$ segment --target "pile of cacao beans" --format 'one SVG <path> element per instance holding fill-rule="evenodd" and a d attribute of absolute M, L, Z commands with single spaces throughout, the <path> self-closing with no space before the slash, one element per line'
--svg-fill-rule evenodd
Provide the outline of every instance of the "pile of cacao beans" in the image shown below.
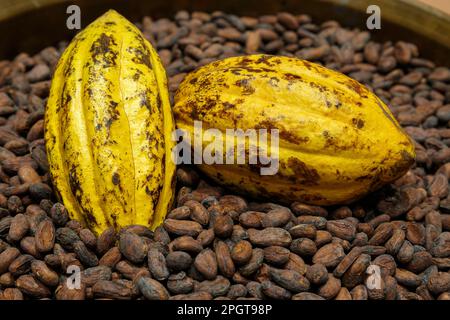
<path fill-rule="evenodd" d="M 272 199 L 268 202 L 232 194 L 207 181 L 192 167 L 180 167 L 177 171 L 177 197 L 172 211 L 168 212 L 165 222 L 153 232 L 141 226 L 130 226 L 118 231 L 109 229 L 97 237 L 78 222 L 70 219 L 64 205 L 58 202 L 51 185 L 43 138 L 43 119 L 52 73 L 66 42 L 44 49 L 36 54 L 21 53 L 11 60 L 0 61 L 0 300 L 40 299 L 254 299 L 421 300 L 450 300 L 450 201 L 448 183 L 450 176 L 450 70 L 420 56 L 418 46 L 407 42 L 378 42 L 371 40 L 369 32 L 342 27 L 336 20 L 317 24 L 307 15 L 278 14 L 255 17 L 240 17 L 220 12 L 209 13 L 180 11 L 171 19 L 153 20 L 147 16 L 137 25 L 157 49 L 167 70 L 172 95 L 187 72 L 212 61 L 241 54 L 260 53 L 294 56 L 316 62 L 341 72 L 365 84 L 387 103 L 405 130 L 416 142 L 417 163 L 403 178 L 349 206 L 324 207 L 312 206 L 297 202 L 281 205 L 283 199 Z M 80 282 L 76 281 L 78 269 Z"/>

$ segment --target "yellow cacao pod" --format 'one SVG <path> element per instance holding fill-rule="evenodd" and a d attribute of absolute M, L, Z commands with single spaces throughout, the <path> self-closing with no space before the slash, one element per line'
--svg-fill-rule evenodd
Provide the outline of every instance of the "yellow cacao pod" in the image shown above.
<path fill-rule="evenodd" d="M 76 35 L 62 55 L 55 71 L 45 115 L 45 137 L 52 181 L 71 217 L 83 222 L 98 234 L 112 225 L 117 229 L 130 224 L 139 224 L 154 228 L 161 223 L 173 199 L 175 166 L 169 155 L 173 146 L 170 135 L 174 128 L 167 87 L 167 77 L 157 53 L 134 25 L 116 12 L 110 10 Z"/>
<path fill-rule="evenodd" d="M 402 130 L 386 105 L 363 85 L 344 75 L 316 64 L 294 58 L 262 55 L 227 58 L 204 66 L 185 77 L 176 94 L 174 112 L 177 127 L 195 136 L 194 121 L 201 121 L 203 132 L 208 128 L 218 128 L 227 137 L 227 129 L 276 129 L 279 135 L 278 170 L 275 175 L 260 175 L 261 164 L 211 164 L 200 164 L 199 168 L 214 180 L 237 191 L 278 201 L 298 201 L 321 205 L 348 203 L 402 176 L 413 163 L 415 155 L 413 143 Z M 259 147 L 247 142 L 245 152 L 249 154 L 249 148 Z M 201 146 L 206 147 L 212 142 L 202 138 Z"/>

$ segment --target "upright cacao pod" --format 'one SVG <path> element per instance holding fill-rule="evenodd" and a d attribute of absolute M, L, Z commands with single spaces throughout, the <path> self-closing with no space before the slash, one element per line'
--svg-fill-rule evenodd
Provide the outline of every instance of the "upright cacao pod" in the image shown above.
<path fill-rule="evenodd" d="M 259 55 L 227 58 L 204 66 L 185 77 L 176 94 L 174 112 L 177 127 L 194 135 L 194 121 L 202 121 L 202 128 L 218 128 L 223 134 L 228 129 L 279 129 L 279 169 L 275 175 L 260 175 L 260 164 L 227 164 L 199 165 L 201 170 L 219 183 L 241 192 L 280 201 L 298 201 L 321 205 L 330 205 L 350 202 L 402 176 L 412 164 L 415 156 L 413 143 L 402 130 L 386 105 L 363 85 L 344 75 L 316 64 L 294 58 Z M 248 143 L 244 152 L 249 153 L 249 148 L 259 147 Z M 203 142 L 203 147 L 209 145 L 211 141 Z M 233 151 L 227 148 L 225 154 Z"/>
<path fill-rule="evenodd" d="M 112 9 L 100 17 L 78 34 L 74 38 L 62 55 L 55 71 L 45 115 L 45 137 L 52 181 L 71 217 L 83 222 L 98 234 L 111 225 L 118 228 L 131 224 L 140 224 L 153 228 L 161 223 L 173 199 L 175 166 L 169 155 L 173 146 L 171 135 L 174 128 L 167 87 L 167 77 L 157 53 L 136 27 Z"/>

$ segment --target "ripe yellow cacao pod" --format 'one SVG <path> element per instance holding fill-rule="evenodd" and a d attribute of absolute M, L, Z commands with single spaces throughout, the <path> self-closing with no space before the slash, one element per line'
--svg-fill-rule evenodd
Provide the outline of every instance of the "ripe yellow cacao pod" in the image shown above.
<path fill-rule="evenodd" d="M 52 181 L 71 217 L 83 222 L 98 234 L 110 226 L 118 228 L 131 224 L 139 224 L 154 228 L 161 223 L 172 201 L 174 192 L 175 165 L 169 156 L 173 146 L 171 135 L 174 128 L 167 87 L 167 77 L 157 53 L 134 25 L 116 12 L 110 10 L 76 35 L 62 55 L 55 71 L 45 115 L 45 137 Z"/>
<path fill-rule="evenodd" d="M 402 130 L 386 105 L 363 85 L 344 75 L 316 64 L 294 58 L 262 55 L 227 58 L 204 66 L 185 77 L 175 96 L 174 113 L 177 127 L 195 136 L 194 121 L 201 121 L 203 130 L 207 128 L 218 128 L 223 134 L 228 129 L 277 129 L 279 137 L 278 159 L 279 167 L 275 175 L 261 175 L 259 169 L 261 165 L 257 164 L 200 164 L 199 168 L 212 179 L 237 191 L 278 201 L 300 201 L 313 204 L 326 205 L 349 203 L 403 175 L 412 164 L 415 157 L 414 145 Z M 256 147 L 251 142 L 246 145 L 245 153 L 249 153 L 249 148 Z M 212 142 L 203 140 L 201 146 L 205 147 Z"/>

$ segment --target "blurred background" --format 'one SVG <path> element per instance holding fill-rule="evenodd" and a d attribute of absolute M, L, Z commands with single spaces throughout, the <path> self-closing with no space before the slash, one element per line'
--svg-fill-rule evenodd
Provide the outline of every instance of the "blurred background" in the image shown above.
<path fill-rule="evenodd" d="M 450 14 L 450 0 L 420 0 L 423 2 L 427 4 L 435 7 L 441 10 L 446 12 L 446 13 Z"/>

